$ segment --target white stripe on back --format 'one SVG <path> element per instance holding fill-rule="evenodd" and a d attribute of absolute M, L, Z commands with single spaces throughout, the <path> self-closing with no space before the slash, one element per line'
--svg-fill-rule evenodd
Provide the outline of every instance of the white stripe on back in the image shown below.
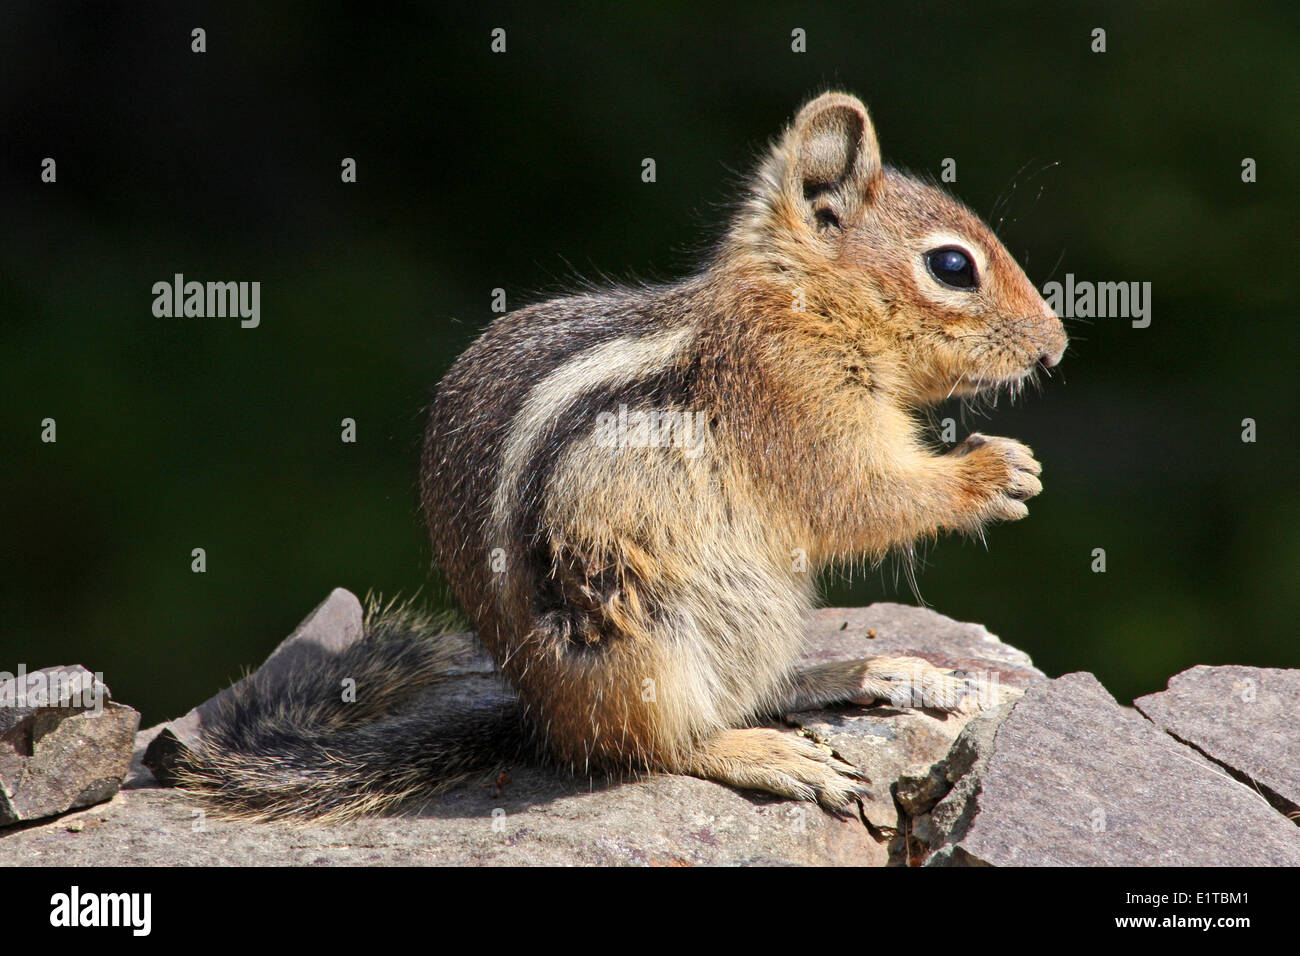
<path fill-rule="evenodd" d="M 571 358 L 532 387 L 527 398 L 510 423 L 500 461 L 492 509 L 492 520 L 499 534 L 505 530 L 523 478 L 522 472 L 543 434 L 577 397 L 599 386 L 617 387 L 634 382 L 670 365 L 695 332 L 689 325 L 650 335 L 621 337 L 594 347 Z"/>

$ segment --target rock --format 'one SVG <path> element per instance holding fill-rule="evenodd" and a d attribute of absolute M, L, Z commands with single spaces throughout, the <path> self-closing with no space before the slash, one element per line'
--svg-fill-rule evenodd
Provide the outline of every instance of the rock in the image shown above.
<path fill-rule="evenodd" d="M 895 786 L 895 797 L 904 812 L 914 817 L 927 813 L 957 785 L 963 781 L 978 762 L 982 768 L 981 758 L 992 753 L 994 735 L 998 726 L 1008 715 L 1015 702 L 1009 702 L 1003 706 L 978 715 L 967 723 L 944 758 L 919 774 L 901 774 Z M 974 784 L 980 778 L 978 773 L 970 776 L 967 785 Z"/>
<path fill-rule="evenodd" d="M 335 654 L 362 637 L 364 613 L 360 602 L 355 595 L 343 588 L 337 588 L 314 609 L 265 661 L 260 670 L 273 677 L 299 667 L 309 670 L 322 655 Z M 165 724 L 155 735 L 142 761 L 159 781 L 169 784 L 174 783 L 172 771 L 187 749 L 194 747 L 201 736 L 204 723 L 214 719 L 222 702 L 232 694 L 231 688 L 226 688 L 183 716 Z M 231 686 L 240 686 L 247 677 Z"/>
<path fill-rule="evenodd" d="M 1197 753 L 1120 706 L 1090 674 L 1071 674 L 1053 681 L 1032 684 L 1023 698 L 1007 707 L 1005 716 L 992 711 L 971 721 L 938 771 L 953 784 L 950 793 L 914 820 L 934 851 L 926 864 L 1023 865 L 1300 865 L 1300 829 L 1274 810 L 1264 798 Z M 915 809 L 924 809 L 930 774 L 923 781 L 903 780 L 898 786 Z"/>
<path fill-rule="evenodd" d="M 68 667 L 50 667 L 30 672 L 22 671 L 17 675 L 0 682 L 0 739 L 7 739 L 11 733 L 30 732 L 32 721 L 44 714 L 55 714 L 66 711 L 79 712 L 96 706 L 100 699 L 100 694 L 107 691 L 92 672 L 79 665 Z"/>
<path fill-rule="evenodd" d="M 820 611 L 810 623 L 807 664 L 874 656 L 920 656 L 984 682 L 986 708 L 974 717 L 889 707 L 845 708 L 787 715 L 774 725 L 818 739 L 865 769 L 873 783 L 861 819 L 685 776 L 653 774 L 637 780 L 576 779 L 543 767 L 520 764 L 495 779 L 486 776 L 386 816 L 327 826 L 254 824 L 210 818 L 185 792 L 161 787 L 142 763 L 147 753 L 166 779 L 165 751 L 193 740 L 219 696 L 181 720 L 139 733 L 129 783 L 108 803 L 6 834 L 4 862 L 16 865 L 216 865 L 583 865 L 1194 864 L 1300 865 L 1300 829 L 1279 812 L 1293 796 L 1295 755 L 1286 732 L 1287 702 L 1296 700 L 1296 673 L 1200 667 L 1171 681 L 1169 690 L 1138 702 L 1169 734 L 1136 711 L 1119 706 L 1091 675 L 1076 674 L 1049 681 L 1026 656 L 977 625 L 959 623 L 924 609 L 881 603 L 865 609 Z M 309 666 L 361 636 L 361 606 L 351 594 L 336 590 L 262 666 L 273 676 L 295 660 Z M 483 702 L 502 691 L 492 660 L 481 654 L 458 667 L 455 678 L 432 692 L 438 702 Z M 35 726 L 41 709 L 0 711 L 2 719 Z M 1225 705 L 1224 698 L 1248 689 L 1254 680 L 1254 701 Z M 1244 785 L 1194 748 L 1200 748 L 1261 789 Z"/>
<path fill-rule="evenodd" d="M 1191 746 L 1263 794 L 1281 813 L 1296 815 L 1300 807 L 1300 671 L 1236 666 L 1197 666 L 1170 679 L 1167 690 L 1137 699 L 1134 706 L 1148 719 L 1180 741 Z"/>
<path fill-rule="evenodd" d="M 1018 690 L 1046 678 L 1022 651 L 1005 644 L 980 625 L 958 622 L 927 609 L 890 603 L 880 603 L 857 609 L 825 609 L 815 614 L 810 627 L 810 644 L 805 664 L 874 656 L 921 656 L 942 667 L 963 670 L 983 683 L 987 706 L 995 706 L 1002 700 L 1000 690 Z M 863 816 L 874 833 L 886 840 L 900 834 L 900 814 L 890 784 L 908 773 L 924 773 L 937 756 L 945 755 L 971 716 L 879 706 L 871 708 L 840 708 L 793 715 L 788 719 L 804 733 L 832 747 L 838 754 L 863 769 L 872 783 L 870 797 L 863 801 Z M 890 852 L 905 858 L 907 849 L 897 838 L 890 843 Z"/>
<path fill-rule="evenodd" d="M 881 707 L 786 715 L 787 728 L 821 738 L 848 758 L 861 761 L 875 782 L 865 809 L 870 828 L 854 817 L 838 818 L 817 808 L 689 777 L 659 774 L 622 782 L 569 777 L 541 767 L 513 766 L 505 780 L 479 779 L 394 815 L 308 828 L 226 821 L 205 816 L 185 792 L 160 788 L 142 762 L 193 737 L 214 702 L 208 701 L 182 720 L 140 733 L 131 781 L 112 803 L 56 825 L 15 833 L 7 844 L 9 862 L 80 864 L 405 864 L 886 865 L 900 817 L 889 788 L 902 767 L 923 771 L 942 757 L 969 717 Z M 975 625 L 960 624 L 928 610 L 885 604 L 863 609 L 821 611 L 811 621 L 809 663 L 904 653 L 988 675 L 1017 688 L 1045 679 L 1022 654 Z M 346 592 L 336 591 L 263 666 L 268 668 L 304 638 L 327 653 L 360 634 L 360 604 Z M 440 699 L 480 700 L 501 690 L 492 661 L 482 655 L 460 668 L 458 678 L 437 690 Z"/>
<path fill-rule="evenodd" d="M 885 602 L 880 602 L 864 608 L 829 608 L 816 611 L 809 626 L 810 639 L 806 662 L 816 663 L 870 656 L 922 656 L 939 666 L 963 670 L 1012 687 L 1023 688 L 1046 677 L 1023 651 L 1004 643 L 981 625 L 956 621 L 930 609 Z"/>
<path fill-rule="evenodd" d="M 48 668 L 19 675 L 0 684 L 0 826 L 39 819 L 108 800 L 118 792 L 129 766 L 140 715 L 134 709 L 109 701 L 109 689 L 93 674 L 81 666 Z"/>
<path fill-rule="evenodd" d="M 402 815 L 373 817 L 342 825 L 292 828 L 277 824 L 251 824 L 206 818 L 183 792 L 155 787 L 124 790 L 110 803 L 51 824 L 14 833 L 5 840 L 4 865 L 422 865 L 625 865 L 680 866 L 708 864 L 803 865 L 868 865 L 883 862 L 884 854 L 859 821 L 832 817 L 815 807 L 759 798 L 691 777 L 661 775 L 623 783 L 563 780 L 536 768 L 518 769 L 500 790 L 485 779 L 456 789 Z M 83 821 L 81 832 L 69 832 L 68 824 Z"/>

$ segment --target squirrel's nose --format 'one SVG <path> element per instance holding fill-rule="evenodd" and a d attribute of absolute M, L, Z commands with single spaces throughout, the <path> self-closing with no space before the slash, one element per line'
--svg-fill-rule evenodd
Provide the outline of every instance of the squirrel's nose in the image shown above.
<path fill-rule="evenodd" d="M 1055 367 L 1062 359 L 1068 343 L 1068 339 L 1061 319 L 1043 302 L 1044 317 L 1051 331 L 1047 339 L 1043 344 L 1048 346 L 1038 359 L 1038 365 L 1045 370 Z"/>
<path fill-rule="evenodd" d="M 1038 365 L 1045 369 L 1051 369 L 1059 363 L 1062 357 L 1061 353 L 1053 354 L 1045 353 L 1038 358 Z"/>

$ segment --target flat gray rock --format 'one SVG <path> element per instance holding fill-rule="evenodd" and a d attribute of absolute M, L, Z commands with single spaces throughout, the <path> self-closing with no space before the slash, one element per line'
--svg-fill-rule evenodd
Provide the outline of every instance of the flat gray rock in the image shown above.
<path fill-rule="evenodd" d="M 1258 788 L 1281 812 L 1293 813 L 1300 809 L 1300 671 L 1238 666 L 1197 666 L 1170 678 L 1167 690 L 1139 698 L 1133 705 L 1157 726 Z"/>
<path fill-rule="evenodd" d="M 1224 770 L 1118 704 L 1090 674 L 1070 674 L 1053 681 L 1032 684 L 1023 698 L 1007 707 L 1008 714 L 989 713 L 972 720 L 939 770 L 952 787 L 945 797 L 913 821 L 932 849 L 928 864 L 1051 865 L 1189 865 L 1300 866 L 1300 828 L 1276 811 L 1260 794 L 1229 776 Z M 923 812 L 927 777 L 901 781 L 904 802 Z"/>
<path fill-rule="evenodd" d="M 873 796 L 864 807 L 867 820 L 835 817 L 816 808 L 685 776 L 655 775 L 639 780 L 574 779 L 541 767 L 514 766 L 503 779 L 482 778 L 396 814 L 336 825 L 308 827 L 226 821 L 210 817 L 183 791 L 161 788 L 141 761 L 153 741 L 165 732 L 175 737 L 175 722 L 140 733 L 130 782 L 110 804 L 6 836 L 5 864 L 136 865 L 213 864 L 246 865 L 626 864 L 635 865 L 887 865 L 897 841 L 898 812 L 889 789 L 901 768 L 926 769 L 942 757 L 969 717 L 878 707 L 786 715 L 786 729 L 822 739 L 849 759 L 861 762 L 873 780 Z M 829 609 L 818 613 L 810 626 L 809 663 L 905 653 L 979 673 L 998 673 L 1012 687 L 1044 679 L 1025 656 L 976 626 L 960 624 L 928 610 L 879 604 L 867 609 Z M 326 603 L 346 613 L 314 614 L 296 634 L 316 634 L 315 645 L 335 649 L 356 636 L 360 611 L 337 592 Z M 491 661 L 481 656 L 461 667 L 458 679 L 436 691 L 440 699 L 478 700 L 502 690 Z M 200 722 L 211 701 L 188 715 Z"/>
<path fill-rule="evenodd" d="M 868 865 L 884 863 L 885 854 L 859 821 L 834 818 L 813 807 L 759 799 L 692 777 L 663 776 L 613 785 L 598 782 L 559 781 L 541 770 L 516 771 L 499 791 L 490 779 L 468 784 L 406 814 L 369 818 L 341 826 L 289 828 L 278 824 L 252 824 L 207 818 L 181 791 L 156 788 L 124 790 L 108 804 L 61 818 L 57 822 L 12 833 L 4 839 L 3 865 L 313 865 L 621 865 L 680 866 L 718 864 L 789 865 L 820 864 Z"/>
<path fill-rule="evenodd" d="M 110 701 L 109 689 L 84 667 L 47 667 L 0 684 L 0 827 L 37 820 L 108 800 L 119 791 L 129 765 L 140 715 L 133 709 Z"/>

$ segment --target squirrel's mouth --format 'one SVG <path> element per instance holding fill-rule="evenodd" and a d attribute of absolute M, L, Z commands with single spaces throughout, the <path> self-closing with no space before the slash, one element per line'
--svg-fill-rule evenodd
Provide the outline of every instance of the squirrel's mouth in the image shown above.
<path fill-rule="evenodd" d="M 950 397 L 965 397 L 982 396 L 992 398 L 1005 389 L 1014 397 L 1034 374 L 1037 366 L 1030 366 L 1007 373 L 985 374 L 976 375 L 964 372 L 958 379 L 950 393 Z"/>

